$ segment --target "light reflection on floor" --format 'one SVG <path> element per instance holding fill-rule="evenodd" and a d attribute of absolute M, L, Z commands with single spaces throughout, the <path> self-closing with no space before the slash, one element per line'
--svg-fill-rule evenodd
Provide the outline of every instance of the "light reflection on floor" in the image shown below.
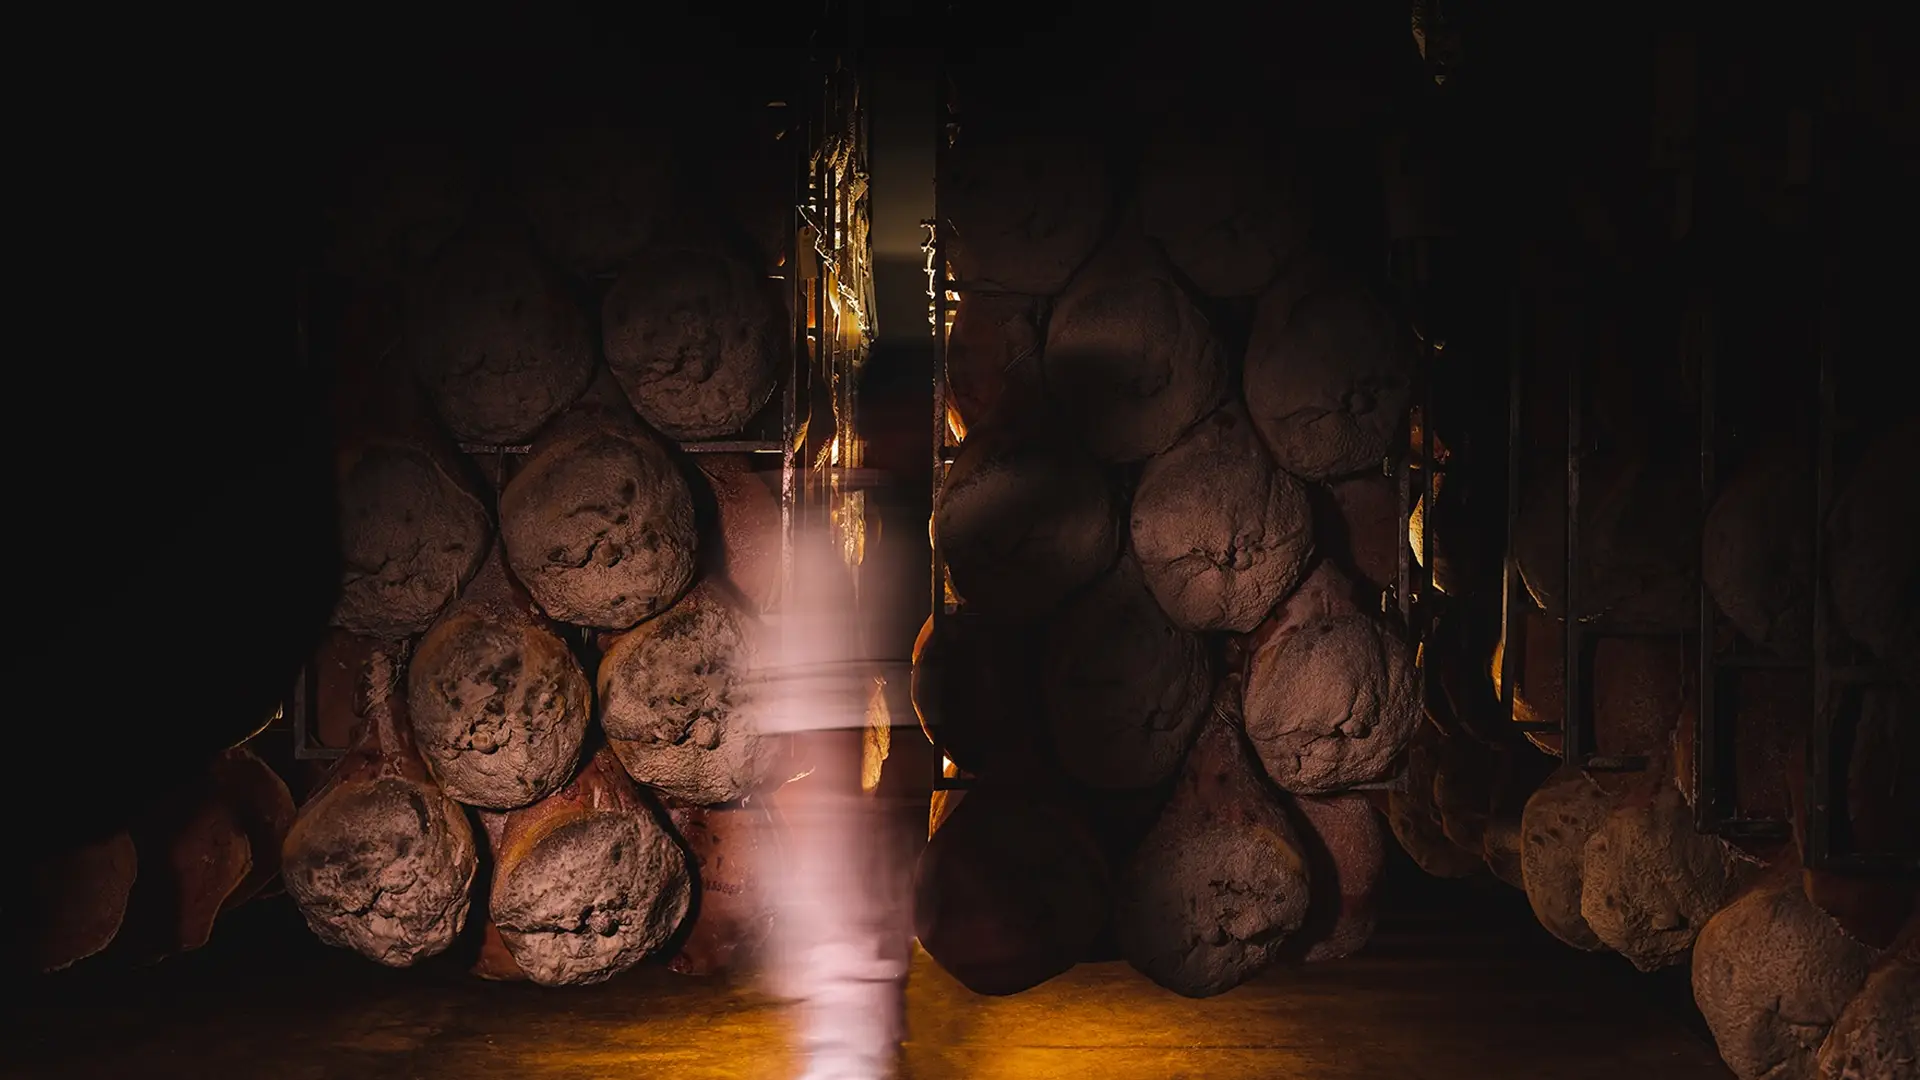
<path fill-rule="evenodd" d="M 1618 958 L 1544 951 L 1502 935 L 1416 932 L 1380 938 L 1374 956 L 1279 972 L 1211 1001 L 1189 1001 L 1161 991 L 1121 964 L 1089 964 L 1028 993 L 994 1000 L 968 994 L 920 953 L 910 985 L 904 1080 L 1282 1080 L 1491 1080 L 1552 1077 L 1556 1080 L 1725 1080 L 1709 1043 Z M 251 983 L 243 977 L 204 978 L 173 994 L 127 995 L 119 1007 L 33 1006 L 0 1051 L 0 1075 L 82 1078 L 191 1076 L 304 1080 L 444 1080 L 508 1076 L 530 1080 L 788 1080 L 793 1074 L 782 1010 L 753 990 L 649 968 L 601 987 L 563 991 L 477 982 L 456 971 L 398 973 L 331 963 L 308 977 Z"/>

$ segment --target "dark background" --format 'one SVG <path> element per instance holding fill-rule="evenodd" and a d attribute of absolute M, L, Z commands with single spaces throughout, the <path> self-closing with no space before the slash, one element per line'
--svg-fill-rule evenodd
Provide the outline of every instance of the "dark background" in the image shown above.
<path fill-rule="evenodd" d="M 872 69 L 880 336 L 863 395 L 871 465 L 897 477 L 878 507 L 883 537 L 871 561 L 924 597 L 929 347 L 913 305 L 924 302 L 916 222 L 930 211 L 932 109 L 928 57 L 1011 72 L 1028 93 L 1120 119 L 1116 85 L 1153 80 L 1184 92 L 1293 112 L 1335 173 L 1384 129 L 1412 129 L 1451 171 L 1454 229 L 1436 285 L 1460 363 L 1444 391 L 1464 431 L 1484 432 L 1501 412 L 1505 299 L 1527 249 L 1570 244 L 1594 269 L 1591 288 L 1645 288 L 1653 312 L 1688 280 L 1709 279 L 1752 318 L 1739 360 L 1746 386 L 1790 379 L 1797 352 L 1777 328 L 1783 299 L 1829 308 L 1829 341 L 1860 369 L 1849 405 L 1860 425 L 1907 408 L 1901 391 L 1915 354 L 1906 314 L 1913 295 L 1917 129 L 1904 19 L 1849 23 L 1828 7 L 1787 7 L 1767 18 L 1688 5 L 1563 7 L 1500 0 L 1449 7 L 1462 46 L 1441 106 L 1409 32 L 1407 4 L 1348 1 L 1257 5 L 868 4 L 855 31 L 842 4 L 682 14 L 656 4 L 620 16 L 532 7 L 412 15 L 329 6 L 259 20 L 115 17 L 84 26 L 23 25 L 11 229 L 18 331 L 10 367 L 9 561 L 17 587 L 8 663 L 9 813 L 34 813 L 33 843 L 110 823 L 186 763 L 251 731 L 277 700 L 324 621 L 333 580 L 327 438 L 315 391 L 289 363 L 292 279 L 312 188 L 341 141 L 401 125 L 440 131 L 534 122 L 604 99 L 675 109 L 805 63 L 808 50 L 860 44 Z M 1662 33 L 1695 31 L 1714 75 L 1698 123 L 1725 136 L 1772 129 L 1795 104 L 1823 107 L 1817 213 L 1783 226 L 1740 198 L 1738 180 L 1703 162 L 1689 229 L 1676 233 L 1670 178 L 1652 166 L 1653 69 Z M 1349 229 L 1335 249 L 1378 277 L 1388 266 L 1378 178 L 1356 167 L 1334 227 Z M 1835 104 L 1833 87 L 1865 72 L 1891 106 Z M 887 638 L 900 650 L 925 611 L 902 606 Z"/>

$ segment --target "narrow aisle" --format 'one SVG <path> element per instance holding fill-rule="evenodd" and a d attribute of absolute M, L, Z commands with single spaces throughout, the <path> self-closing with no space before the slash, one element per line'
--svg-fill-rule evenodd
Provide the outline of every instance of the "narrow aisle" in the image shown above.
<path fill-rule="evenodd" d="M 1724 1080 L 1729 1077 L 1690 1002 L 1683 968 L 1642 976 L 1619 957 L 1577 953 L 1551 940 L 1524 912 L 1525 899 L 1497 884 L 1396 880 L 1396 906 L 1365 953 L 1341 962 L 1279 969 L 1226 995 L 1198 1002 L 1164 992 L 1119 962 L 1086 964 L 1033 990 L 1004 999 L 972 996 L 919 952 L 910 984 L 905 1076 L 914 1080 L 1309 1080 Z M 313 942 L 289 907 L 261 904 L 204 951 L 112 979 L 51 979 L 13 1011 L 0 1047 L 0 1076 L 81 1080 L 220 1076 L 240 1080 L 462 1080 L 480 1077 L 568 1080 L 780 1080 L 790 1059 L 781 1007 L 750 988 L 645 966 L 605 985 L 561 991 L 475 980 L 450 956 L 411 971 L 387 971 Z"/>

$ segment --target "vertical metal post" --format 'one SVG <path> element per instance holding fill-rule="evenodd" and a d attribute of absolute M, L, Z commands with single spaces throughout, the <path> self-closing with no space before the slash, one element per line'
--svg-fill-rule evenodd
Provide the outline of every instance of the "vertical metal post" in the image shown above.
<path fill-rule="evenodd" d="M 1396 568 L 1393 589 L 1395 606 L 1400 618 L 1402 632 L 1411 635 L 1413 624 L 1413 576 L 1407 535 L 1412 493 L 1412 478 L 1413 464 L 1404 444 L 1394 456 L 1388 457 L 1383 463 L 1383 472 L 1395 478 L 1398 513 L 1398 535 L 1396 539 Z M 1424 347 L 1421 358 L 1424 362 Z"/>
<path fill-rule="evenodd" d="M 1511 295 L 1507 427 L 1507 492 L 1502 599 L 1501 703 L 1505 716 L 1512 722 L 1518 695 L 1516 677 L 1522 669 L 1521 660 L 1525 646 L 1525 621 L 1520 606 L 1521 585 L 1515 552 L 1522 492 L 1523 428 L 1523 407 L 1525 349 L 1522 290 L 1516 284 Z"/>
<path fill-rule="evenodd" d="M 783 393 L 780 444 L 781 561 L 780 568 L 781 594 L 786 595 L 793 574 L 798 494 L 798 386 L 807 349 L 802 239 L 806 228 L 806 206 L 811 193 L 810 172 L 810 150 L 815 134 L 809 102 L 814 74 L 810 57 L 786 92 L 787 123 L 785 137 L 789 152 L 790 192 L 783 267 L 788 285 L 789 356 Z"/>
<path fill-rule="evenodd" d="M 1406 633 L 1416 652 L 1416 692 L 1423 708 L 1430 707 L 1428 666 L 1432 659 L 1423 649 L 1433 622 L 1436 587 L 1432 556 L 1437 464 L 1433 452 L 1435 364 L 1439 349 L 1428 296 L 1430 239 L 1416 235 L 1407 246 L 1410 309 L 1419 326 L 1417 374 L 1422 426 L 1419 447 L 1401 446 L 1402 458 L 1400 504 L 1402 509 L 1396 541 L 1400 574 L 1401 611 Z M 1422 512 L 1421 549 L 1416 560 L 1411 549 L 1408 526 L 1411 509 L 1411 476 L 1418 469 L 1422 479 Z M 1430 708 L 1429 715 L 1445 714 Z"/>
<path fill-rule="evenodd" d="M 949 148 L 950 118 L 946 68 L 942 62 L 936 70 L 934 112 L 935 121 L 933 215 L 929 225 L 929 284 L 933 342 L 931 472 L 933 506 L 937 514 L 939 496 L 947 468 L 948 419 L 947 324 L 949 282 L 945 252 L 945 223 L 941 190 Z M 937 624 L 947 615 L 945 563 L 937 530 L 930 528 L 931 574 L 930 616 Z"/>
<path fill-rule="evenodd" d="M 1817 362 L 1813 547 L 1815 574 L 1813 601 L 1813 707 L 1807 752 L 1805 860 L 1810 868 L 1823 869 L 1834 860 L 1831 849 L 1832 827 L 1829 805 L 1834 712 L 1838 703 L 1831 700 L 1832 682 L 1828 641 L 1830 630 L 1826 591 L 1826 524 L 1831 506 L 1833 455 L 1833 406 L 1827 353 L 1823 342 Z"/>
<path fill-rule="evenodd" d="M 1581 618 L 1579 576 L 1581 566 L 1580 535 L 1580 481 L 1585 447 L 1583 428 L 1584 355 L 1575 355 L 1568 364 L 1566 413 L 1567 417 L 1565 456 L 1565 573 L 1562 589 L 1564 640 L 1563 756 L 1569 761 L 1583 764 L 1594 750 L 1589 701 L 1585 693 L 1586 629 Z"/>
<path fill-rule="evenodd" d="M 1827 524 L 1833 488 L 1833 411 L 1828 348 L 1830 288 L 1826 263 L 1829 255 L 1821 228 L 1824 222 L 1818 184 L 1809 182 L 1809 226 L 1815 258 L 1821 261 L 1816 300 L 1814 423 L 1812 444 L 1813 494 L 1811 547 L 1813 564 L 1811 665 L 1812 697 L 1804 780 L 1806 815 L 1803 857 L 1808 869 L 1829 870 L 1834 860 L 1831 849 L 1832 827 L 1829 811 L 1833 714 L 1839 703 L 1832 700 L 1831 657 L 1829 651 L 1830 623 L 1827 592 Z"/>
<path fill-rule="evenodd" d="M 1436 377 L 1435 367 L 1440 353 L 1440 349 L 1431 347 L 1425 351 L 1425 375 L 1428 387 L 1424 395 L 1421 456 L 1425 471 L 1421 562 L 1423 574 L 1419 589 L 1419 597 L 1423 603 L 1429 603 L 1427 592 L 1439 593 L 1435 578 L 1433 531 L 1439 484 L 1440 469 L 1436 461 L 1434 451 L 1434 423 L 1432 382 Z M 1429 615 L 1432 609 L 1429 605 L 1426 610 Z"/>
<path fill-rule="evenodd" d="M 1636 771 L 1646 768 L 1649 760 L 1643 755 L 1599 755 L 1591 683 L 1597 640 L 1602 637 L 1675 637 L 1667 628 L 1617 622 L 1600 613 L 1585 614 L 1581 592 L 1581 542 L 1580 531 L 1581 480 L 1588 444 L 1584 431 L 1584 355 L 1575 354 L 1568 363 L 1565 576 L 1563 588 L 1565 647 L 1564 655 L 1563 758 L 1587 770 Z"/>
<path fill-rule="evenodd" d="M 1417 461 L 1408 440 L 1403 438 L 1382 462 L 1382 473 L 1395 478 L 1398 514 L 1395 548 L 1395 578 L 1392 588 L 1394 604 L 1400 618 L 1401 630 L 1409 642 L 1417 641 L 1419 636 L 1415 621 L 1415 605 L 1423 599 L 1417 595 L 1413 559 L 1408 537 L 1413 497 L 1412 473 L 1426 466 L 1425 462 Z M 1400 291 L 1400 301 L 1409 322 L 1418 328 L 1415 373 L 1417 399 L 1422 402 L 1422 425 L 1431 424 L 1425 408 L 1428 364 L 1430 353 L 1425 335 L 1427 328 L 1419 325 L 1420 278 L 1418 253 L 1423 241 L 1416 236 L 1403 241 L 1389 241 L 1388 268 Z"/>
<path fill-rule="evenodd" d="M 1699 704 L 1697 708 L 1692 783 L 1696 828 L 1709 833 L 1728 815 L 1726 794 L 1720 781 L 1727 771 L 1722 760 L 1722 731 L 1718 709 L 1719 667 L 1716 646 L 1717 610 L 1703 572 L 1697 586 L 1699 686 Z M 1704 340 L 1698 354 L 1700 407 L 1698 439 L 1701 542 L 1704 556 L 1705 522 L 1717 494 L 1718 437 L 1716 347 Z M 1710 333 L 1710 327 L 1699 328 L 1701 335 Z"/>
<path fill-rule="evenodd" d="M 1434 385 L 1437 363 L 1444 341 L 1431 337 L 1424 345 L 1422 354 L 1423 398 L 1422 441 L 1420 452 L 1425 487 L 1421 536 L 1421 573 L 1415 598 L 1418 606 L 1415 615 L 1418 621 L 1416 671 L 1419 699 L 1430 715 L 1438 712 L 1429 697 L 1432 685 L 1428 669 L 1435 659 L 1424 647 L 1430 637 L 1436 615 L 1437 588 L 1433 538 L 1436 518 L 1439 467 L 1434 454 Z M 1402 548 L 1409 545 L 1403 529 L 1397 541 Z"/>
<path fill-rule="evenodd" d="M 807 368 L 809 387 L 807 418 L 805 429 L 807 443 L 803 463 L 807 471 L 807 482 L 803 489 L 802 515 L 804 527 L 811 529 L 817 525 L 819 499 L 815 463 L 818 459 L 819 432 L 814 422 L 817 418 L 817 390 L 832 344 L 831 312 L 829 293 L 832 285 L 826 260 L 816 252 L 815 257 L 819 267 L 814 277 L 811 298 L 811 346 Z M 831 170 L 816 155 L 814 171 L 816 249 L 822 244 L 831 245 L 836 194 Z M 820 126 L 816 134 L 815 151 L 827 137 L 826 88 L 823 83 L 814 88 L 815 99 L 821 112 Z"/>
<path fill-rule="evenodd" d="M 1731 652 L 1719 649 L 1720 613 L 1703 576 L 1697 587 L 1699 705 L 1696 711 L 1691 782 L 1695 827 L 1703 833 L 1748 839 L 1777 839 L 1789 832 L 1785 821 L 1743 817 L 1733 750 L 1739 738 L 1740 673 L 1750 670 L 1787 670 L 1805 666 L 1799 661 L 1739 652 L 1737 638 Z M 1714 304 L 1702 304 L 1699 325 L 1690 326 L 1688 340 L 1695 346 L 1701 387 L 1698 431 L 1701 557 L 1704 565 L 1705 523 L 1719 491 L 1719 455 L 1723 441 L 1720 433 L 1717 324 Z M 1735 680 L 1730 687 L 1723 686 L 1731 674 Z"/>
<path fill-rule="evenodd" d="M 1807 817 L 1804 857 L 1807 868 L 1853 876 L 1888 876 L 1909 879 L 1920 878 L 1920 850 L 1890 851 L 1861 850 L 1855 843 L 1839 850 L 1834 792 L 1838 763 L 1834 759 L 1835 731 L 1843 701 L 1875 685 L 1898 684 L 1899 678 L 1878 664 L 1834 666 L 1829 649 L 1831 627 L 1827 609 L 1825 524 L 1831 511 L 1834 488 L 1834 392 L 1829 355 L 1823 347 L 1819 359 L 1818 405 L 1820 422 L 1816 439 L 1816 456 L 1814 560 L 1816 569 L 1813 655 L 1814 709 L 1807 752 Z"/>
<path fill-rule="evenodd" d="M 948 83 L 948 74 L 944 59 L 936 66 L 933 117 L 935 123 L 933 217 L 928 222 L 929 298 L 933 340 L 932 375 L 931 460 L 932 506 L 937 514 L 941 490 L 953 457 L 949 445 L 947 349 L 948 343 L 949 293 L 956 283 L 949 278 L 945 244 L 946 228 L 942 190 L 955 119 Z M 931 570 L 929 615 L 936 633 L 948 619 L 962 617 L 960 606 L 949 602 L 946 567 L 938 530 L 929 526 Z M 946 777 L 941 753 L 932 756 L 932 791 L 962 790 L 972 785 L 966 778 Z"/>

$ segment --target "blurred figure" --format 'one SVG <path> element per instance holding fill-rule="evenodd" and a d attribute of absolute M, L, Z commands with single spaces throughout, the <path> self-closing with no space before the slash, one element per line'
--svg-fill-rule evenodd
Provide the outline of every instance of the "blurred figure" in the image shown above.
<path fill-rule="evenodd" d="M 894 1075 L 899 1044 L 904 1035 L 904 985 L 911 937 L 898 893 L 889 823 L 878 801 L 862 788 L 862 748 L 867 706 L 880 669 L 865 646 L 871 638 L 857 602 L 853 579 L 828 527 L 798 528 L 790 587 L 775 615 L 768 617 L 761 654 L 760 691 L 768 703 L 763 718 L 769 729 L 793 734 L 812 773 L 782 790 L 779 797 L 791 839 L 781 867 L 767 876 L 775 882 L 774 990 L 795 1002 L 806 1080 L 883 1080 Z"/>

